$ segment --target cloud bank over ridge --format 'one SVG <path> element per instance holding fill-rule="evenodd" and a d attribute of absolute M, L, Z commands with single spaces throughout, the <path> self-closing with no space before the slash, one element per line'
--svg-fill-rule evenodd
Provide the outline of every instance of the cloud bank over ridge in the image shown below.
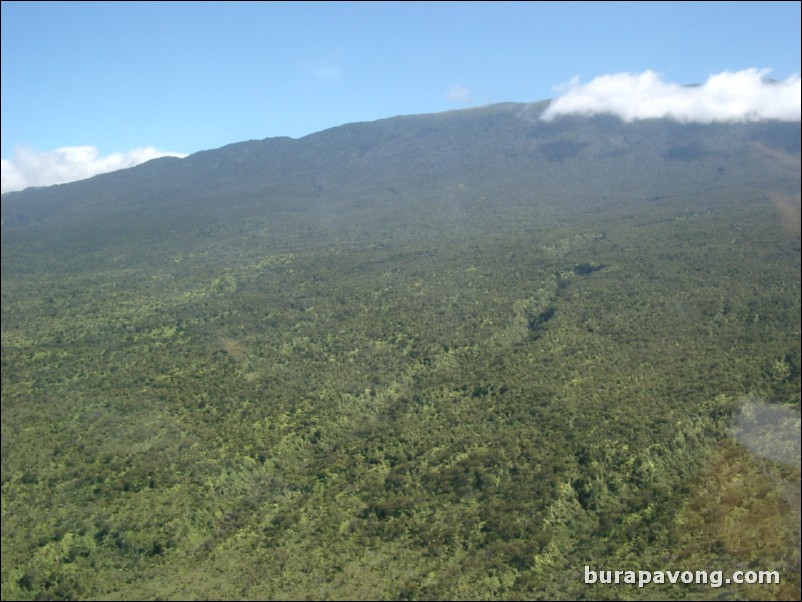
<path fill-rule="evenodd" d="M 18 147 L 11 160 L 2 159 L 2 172 L 0 191 L 3 193 L 20 190 L 32 186 L 45 186 L 81 180 L 100 174 L 131 167 L 159 157 L 169 156 L 184 157 L 178 153 L 160 151 L 153 147 L 140 148 L 121 153 L 115 153 L 102 157 L 95 146 L 77 146 L 59 148 L 51 151 L 39 152 L 27 147 Z"/>
<path fill-rule="evenodd" d="M 765 79 L 770 70 L 753 68 L 735 72 L 726 71 L 710 77 L 704 84 L 688 86 L 667 82 L 654 72 L 648 71 L 639 74 L 621 73 L 600 76 L 585 84 L 580 84 L 577 77 L 557 90 L 565 92 L 550 104 L 541 116 L 548 121 L 563 115 L 582 115 L 613 114 L 625 121 L 644 119 L 667 118 L 682 122 L 740 122 L 765 120 L 800 121 L 800 98 L 802 90 L 798 73 L 780 82 Z"/>

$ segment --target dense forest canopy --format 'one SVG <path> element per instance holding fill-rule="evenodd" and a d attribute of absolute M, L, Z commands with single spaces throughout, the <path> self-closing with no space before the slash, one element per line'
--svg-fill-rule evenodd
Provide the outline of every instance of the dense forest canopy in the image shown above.
<path fill-rule="evenodd" d="M 539 119 L 545 104 L 505 105 L 347 125 L 310 136 L 245 142 L 179 159 L 169 158 L 75 183 L 2 196 L 2 599 L 798 599 L 800 586 L 800 123 L 680 124 L 661 119 L 626 123 L 612 117 Z M 777 571 L 779 584 L 585 584 L 586 570 Z"/>

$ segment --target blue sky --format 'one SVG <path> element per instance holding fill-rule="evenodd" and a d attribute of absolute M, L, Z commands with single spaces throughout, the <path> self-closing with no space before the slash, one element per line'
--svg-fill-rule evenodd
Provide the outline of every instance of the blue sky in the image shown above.
<path fill-rule="evenodd" d="M 568 2 L 564 3 L 406 2 L 305 3 L 219 2 L 2 2 L 2 148 L 4 191 L 10 188 L 11 168 L 55 169 L 51 163 L 36 163 L 56 149 L 71 149 L 73 162 L 90 164 L 88 175 L 99 165 L 123 167 L 162 152 L 186 154 L 244 140 L 278 136 L 298 137 L 341 124 L 407 114 L 427 113 L 505 101 L 526 102 L 555 97 L 573 77 L 585 82 L 610 74 L 655 72 L 664 83 L 699 83 L 727 70 L 772 69 L 769 76 L 781 81 L 800 73 L 800 2 Z"/>

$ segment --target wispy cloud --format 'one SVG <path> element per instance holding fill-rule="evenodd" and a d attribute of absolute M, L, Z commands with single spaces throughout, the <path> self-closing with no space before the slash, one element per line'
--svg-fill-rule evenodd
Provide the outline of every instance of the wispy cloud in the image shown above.
<path fill-rule="evenodd" d="M 551 103 L 541 117 L 547 121 L 562 115 L 576 114 L 588 116 L 605 113 L 614 114 L 626 121 L 657 118 L 668 118 L 683 122 L 751 121 L 771 119 L 798 122 L 801 118 L 800 98 L 802 90 L 798 73 L 780 82 L 765 79 L 771 70 L 753 68 L 735 72 L 724 72 L 712 76 L 702 85 L 686 86 L 664 81 L 659 75 L 651 71 L 638 74 L 622 73 L 600 76 L 583 85 L 576 79 L 558 88 L 563 94 Z"/>
<path fill-rule="evenodd" d="M 70 182 L 88 178 L 96 175 L 134 166 L 159 157 L 168 156 L 186 156 L 178 153 L 160 151 L 152 147 L 135 149 L 122 153 L 115 153 L 105 156 L 100 156 L 98 149 L 92 146 L 75 146 L 40 152 L 27 147 L 17 147 L 11 160 L 2 159 L 1 193 L 20 190 L 32 186 L 44 186 Z"/>
<path fill-rule="evenodd" d="M 449 102 L 460 103 L 469 103 L 473 101 L 472 96 L 468 88 L 461 84 L 456 84 L 449 89 L 449 90 L 446 94 L 446 98 Z"/>
<path fill-rule="evenodd" d="M 320 68 L 315 71 L 315 75 L 320 78 L 329 81 L 335 81 L 341 79 L 343 75 L 343 71 L 340 67 L 336 66 L 329 66 Z"/>

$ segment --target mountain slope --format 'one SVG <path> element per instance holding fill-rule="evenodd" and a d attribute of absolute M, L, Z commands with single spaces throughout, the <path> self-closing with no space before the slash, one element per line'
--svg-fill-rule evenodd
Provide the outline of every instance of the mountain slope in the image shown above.
<path fill-rule="evenodd" d="M 502 104 L 484 108 L 342 126 L 297 140 L 282 138 L 238 143 L 182 159 L 162 158 L 137 167 L 76 183 L 4 195 L 2 207 L 4 229 L 13 238 L 20 225 L 35 225 L 56 230 L 94 228 L 95 221 L 112 227 L 125 227 L 145 236 L 167 220 L 172 231 L 186 223 L 231 219 L 253 215 L 290 218 L 300 211 L 306 220 L 327 219 L 348 209 L 346 219 L 356 223 L 382 211 L 400 218 L 413 211 L 436 213 L 444 205 L 485 207 L 500 204 L 578 211 L 590 210 L 609 199 L 636 201 L 697 191 L 698 186 L 758 186 L 794 171 L 782 163 L 799 155 L 799 127 L 783 123 L 686 125 L 659 120 L 626 124 L 614 118 L 565 118 L 546 123 L 538 120 L 545 103 L 533 105 Z"/>
<path fill-rule="evenodd" d="M 347 125 L 302 138 L 244 142 L 178 159 L 165 159 L 77 183 L 2 196 L 2 599 L 648 599 L 793 598 L 799 594 L 799 409 L 800 373 L 799 124 L 682 125 L 661 120 L 626 124 L 611 118 L 538 120 L 544 105 L 508 105 Z M 655 583 L 645 588 L 585 583 L 585 567 L 596 570 L 778 571 L 779 585 Z"/>

